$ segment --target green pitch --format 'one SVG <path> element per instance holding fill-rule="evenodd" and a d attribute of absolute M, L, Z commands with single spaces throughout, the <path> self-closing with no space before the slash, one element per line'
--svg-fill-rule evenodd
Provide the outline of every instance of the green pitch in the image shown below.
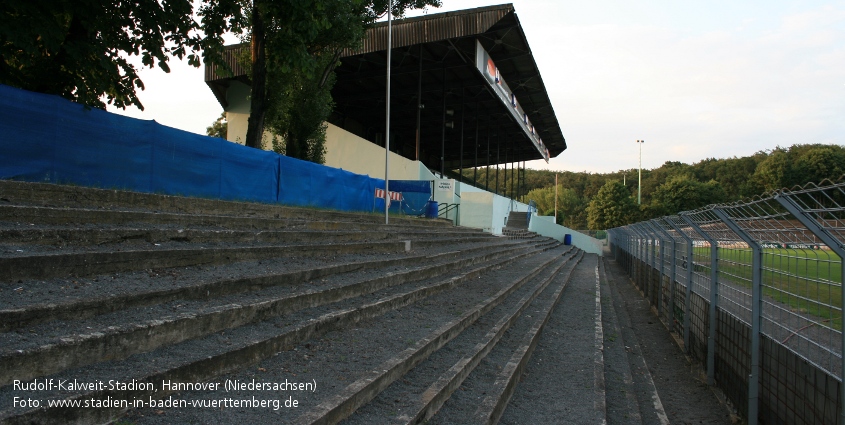
<path fill-rule="evenodd" d="M 821 323 L 842 330 L 842 273 L 841 260 L 834 252 L 827 250 L 796 248 L 764 248 L 762 281 L 764 286 L 764 295 L 777 302 L 787 305 L 792 312 L 816 316 Z M 751 250 L 722 247 L 719 251 L 719 279 L 750 288 L 752 255 Z M 697 264 L 696 270 L 701 273 L 700 267 L 709 268 L 710 258 L 710 247 L 694 248 L 693 262 Z"/>

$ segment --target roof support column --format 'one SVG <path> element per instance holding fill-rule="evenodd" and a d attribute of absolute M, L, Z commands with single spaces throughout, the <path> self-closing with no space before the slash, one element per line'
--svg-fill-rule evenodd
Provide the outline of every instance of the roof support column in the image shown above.
<path fill-rule="evenodd" d="M 489 193 L 489 183 L 490 165 L 489 167 L 490 159 L 490 122 L 490 118 L 488 115 L 487 138 L 487 144 L 486 155 L 487 161 L 486 161 L 485 184 L 485 188 Z"/>
<path fill-rule="evenodd" d="M 511 149 L 510 147 L 511 153 L 510 155 L 511 159 L 511 186 L 510 190 L 512 199 L 516 200 L 518 198 L 515 193 L 514 190 L 514 162 L 515 164 L 514 157 L 514 144 L 512 140 L 511 142 Z"/>
<path fill-rule="evenodd" d="M 496 142 L 497 151 L 496 174 L 495 176 L 496 180 L 496 194 L 499 194 L 499 165 L 501 157 L 500 146 L 500 135 L 498 129 L 498 125 L 497 123 Z"/>
<path fill-rule="evenodd" d="M 478 152 L 479 139 L 478 138 L 479 120 L 479 116 L 478 101 L 476 101 L 475 127 L 475 135 L 474 139 L 475 151 L 474 161 L 473 180 L 473 184 L 477 185 Z"/>
<path fill-rule="evenodd" d="M 444 178 L 445 174 L 445 146 L 446 124 L 446 99 L 447 95 L 446 88 L 446 77 L 447 73 L 446 72 L 445 64 L 444 62 L 443 73 L 443 88 L 442 115 L 441 132 L 442 136 L 441 141 L 441 155 L 440 159 L 441 165 L 441 178 Z"/>
<path fill-rule="evenodd" d="M 463 167 L 464 145 L 464 119 L 465 115 L 464 94 L 464 90 L 462 86 L 461 91 L 461 110 L 460 133 L 460 147 L 459 170 L 459 181 L 463 181 Z"/>
<path fill-rule="evenodd" d="M 415 160 L 420 161 L 421 124 L 421 111 L 423 107 L 421 96 L 422 96 L 423 55 L 423 48 L 421 44 L 419 47 L 419 61 L 418 84 L 416 120 L 417 118 L 416 127 L 416 137 Z"/>

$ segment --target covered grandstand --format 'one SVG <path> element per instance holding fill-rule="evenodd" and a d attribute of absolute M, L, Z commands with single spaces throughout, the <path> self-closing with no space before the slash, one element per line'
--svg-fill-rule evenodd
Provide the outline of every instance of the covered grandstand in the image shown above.
<path fill-rule="evenodd" d="M 393 25 L 391 76 L 391 125 L 390 150 L 410 161 L 419 161 L 430 170 L 449 176 L 449 171 L 551 158 L 563 152 L 567 146 L 539 71 L 512 4 L 499 5 L 423 16 L 395 21 Z M 369 29 L 363 46 L 343 53 L 332 94 L 336 104 L 330 124 L 379 146 L 384 146 L 387 57 L 387 24 L 381 21 Z M 249 111 L 249 77 L 237 58 L 246 45 L 240 44 L 227 47 L 224 66 L 208 65 L 204 79 L 228 114 L 230 126 L 229 141 L 243 140 Z M 349 164 L 327 164 L 353 170 Z"/>

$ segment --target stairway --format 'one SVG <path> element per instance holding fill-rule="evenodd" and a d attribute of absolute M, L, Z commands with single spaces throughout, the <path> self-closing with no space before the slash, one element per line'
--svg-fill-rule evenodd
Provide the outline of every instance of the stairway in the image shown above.
<path fill-rule="evenodd" d="M 511 211 L 507 218 L 506 225 L 502 230 L 503 235 L 511 239 L 529 239 L 537 236 L 536 233 L 528 231 L 528 220 L 526 212 Z"/>

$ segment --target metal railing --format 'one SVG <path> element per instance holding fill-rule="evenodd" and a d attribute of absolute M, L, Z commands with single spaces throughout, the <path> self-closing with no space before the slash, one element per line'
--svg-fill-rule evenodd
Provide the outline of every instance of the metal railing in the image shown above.
<path fill-rule="evenodd" d="M 459 218 L 459 212 L 460 204 L 442 203 L 438 205 L 438 217 L 443 217 L 448 219 L 448 212 L 455 210 L 454 219 L 450 219 L 456 226 L 460 225 Z"/>
<path fill-rule="evenodd" d="M 845 367 L 843 323 L 845 256 L 845 180 L 789 190 L 782 190 L 749 201 L 715 205 L 609 230 L 612 254 L 620 261 L 672 331 L 682 335 L 686 351 L 704 364 L 709 384 L 717 383 L 740 411 L 746 413 L 749 423 L 845 423 L 845 392 L 841 383 Z"/>
<path fill-rule="evenodd" d="M 526 214 L 526 225 L 530 225 L 530 221 L 533 213 L 537 212 L 536 202 L 532 199 L 533 200 L 529 200 L 528 208 Z"/>

